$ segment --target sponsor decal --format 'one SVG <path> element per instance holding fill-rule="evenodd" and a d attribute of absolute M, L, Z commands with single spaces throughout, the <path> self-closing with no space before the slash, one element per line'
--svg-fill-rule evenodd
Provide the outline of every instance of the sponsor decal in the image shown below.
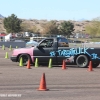
<path fill-rule="evenodd" d="M 90 54 L 88 51 L 88 49 L 95 50 L 93 49 L 95 48 L 85 48 L 87 47 L 82 48 L 78 47 L 80 48 L 75 48 L 65 49 L 61 49 L 60 51 L 60 49 L 56 51 L 52 51 L 50 52 L 50 56 L 56 56 L 57 53 L 59 57 L 60 56 L 63 56 L 67 58 L 69 58 L 79 54 L 86 54 L 90 56 L 92 60 L 93 59 L 100 59 L 96 53 L 94 53 Z M 89 50 L 89 51 L 90 51 L 91 50 Z"/>

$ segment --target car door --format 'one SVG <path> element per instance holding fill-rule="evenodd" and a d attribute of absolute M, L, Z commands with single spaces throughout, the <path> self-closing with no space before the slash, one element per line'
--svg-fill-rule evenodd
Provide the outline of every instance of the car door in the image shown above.
<path fill-rule="evenodd" d="M 65 38 L 58 38 L 58 45 L 57 56 L 57 60 L 58 64 L 61 64 L 63 60 L 65 60 L 66 58 L 66 60 L 70 58 L 71 56 L 70 52 L 71 54 L 70 50 L 72 49 L 69 47 L 68 40 Z"/>
<path fill-rule="evenodd" d="M 58 47 L 57 56 L 57 60 L 58 64 L 61 64 L 63 60 L 67 60 L 65 61 L 69 63 L 69 58 L 72 63 L 73 61 L 73 59 L 74 55 L 71 55 L 71 48 L 67 47 Z"/>
<path fill-rule="evenodd" d="M 34 48 L 34 53 L 33 51 L 34 55 L 34 59 L 37 58 L 38 58 L 40 64 L 41 63 L 48 63 L 50 58 L 52 58 L 52 62 L 57 62 L 56 59 L 56 55 L 52 56 L 50 56 L 50 52 L 54 51 L 53 45 L 54 43 L 54 39 L 46 39 L 44 40 L 40 43 L 38 47 Z"/>

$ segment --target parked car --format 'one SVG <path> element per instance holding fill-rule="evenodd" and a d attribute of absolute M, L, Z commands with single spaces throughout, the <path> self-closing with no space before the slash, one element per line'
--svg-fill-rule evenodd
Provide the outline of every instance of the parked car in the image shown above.
<path fill-rule="evenodd" d="M 44 62 L 44 64 L 48 63 L 50 58 L 52 58 L 52 63 L 55 64 L 62 64 L 62 61 L 65 60 L 67 64 L 72 63 L 70 64 L 74 64 L 82 68 L 87 67 L 88 67 L 90 61 L 92 61 L 92 65 L 93 67 L 97 67 L 99 65 L 100 61 L 100 50 L 99 46 L 98 48 L 90 47 L 92 48 L 86 47 L 69 47 L 69 44 L 67 39 L 63 37 L 52 37 L 50 38 L 46 38 L 39 42 L 36 46 L 32 47 L 16 49 L 14 49 L 12 54 L 11 59 L 14 62 L 19 62 L 21 57 L 23 58 L 23 63 L 27 63 L 28 59 L 30 59 L 31 63 L 35 63 L 35 59 L 38 58 L 39 64 L 43 64 Z"/>
<path fill-rule="evenodd" d="M 30 46 L 34 46 L 38 45 L 38 42 L 37 42 L 33 40 L 30 41 L 26 43 L 26 47 Z"/>

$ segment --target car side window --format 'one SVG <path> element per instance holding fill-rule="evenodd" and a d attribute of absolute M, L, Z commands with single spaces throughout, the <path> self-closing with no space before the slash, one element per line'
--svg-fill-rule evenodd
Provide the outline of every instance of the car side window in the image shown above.
<path fill-rule="evenodd" d="M 52 47 L 53 45 L 53 39 L 46 39 L 40 43 L 40 46 L 48 48 L 48 47 Z"/>
<path fill-rule="evenodd" d="M 65 38 L 58 38 L 58 47 L 69 47 L 69 44 L 67 39 Z"/>

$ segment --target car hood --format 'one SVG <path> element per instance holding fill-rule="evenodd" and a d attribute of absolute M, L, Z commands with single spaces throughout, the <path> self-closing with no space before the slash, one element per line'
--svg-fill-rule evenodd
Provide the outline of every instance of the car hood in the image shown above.
<path fill-rule="evenodd" d="M 33 54 L 34 47 L 30 47 L 32 48 L 28 47 L 26 48 L 22 48 L 14 49 L 13 51 L 13 55 L 17 55 L 25 53 L 30 55 L 34 55 Z"/>

